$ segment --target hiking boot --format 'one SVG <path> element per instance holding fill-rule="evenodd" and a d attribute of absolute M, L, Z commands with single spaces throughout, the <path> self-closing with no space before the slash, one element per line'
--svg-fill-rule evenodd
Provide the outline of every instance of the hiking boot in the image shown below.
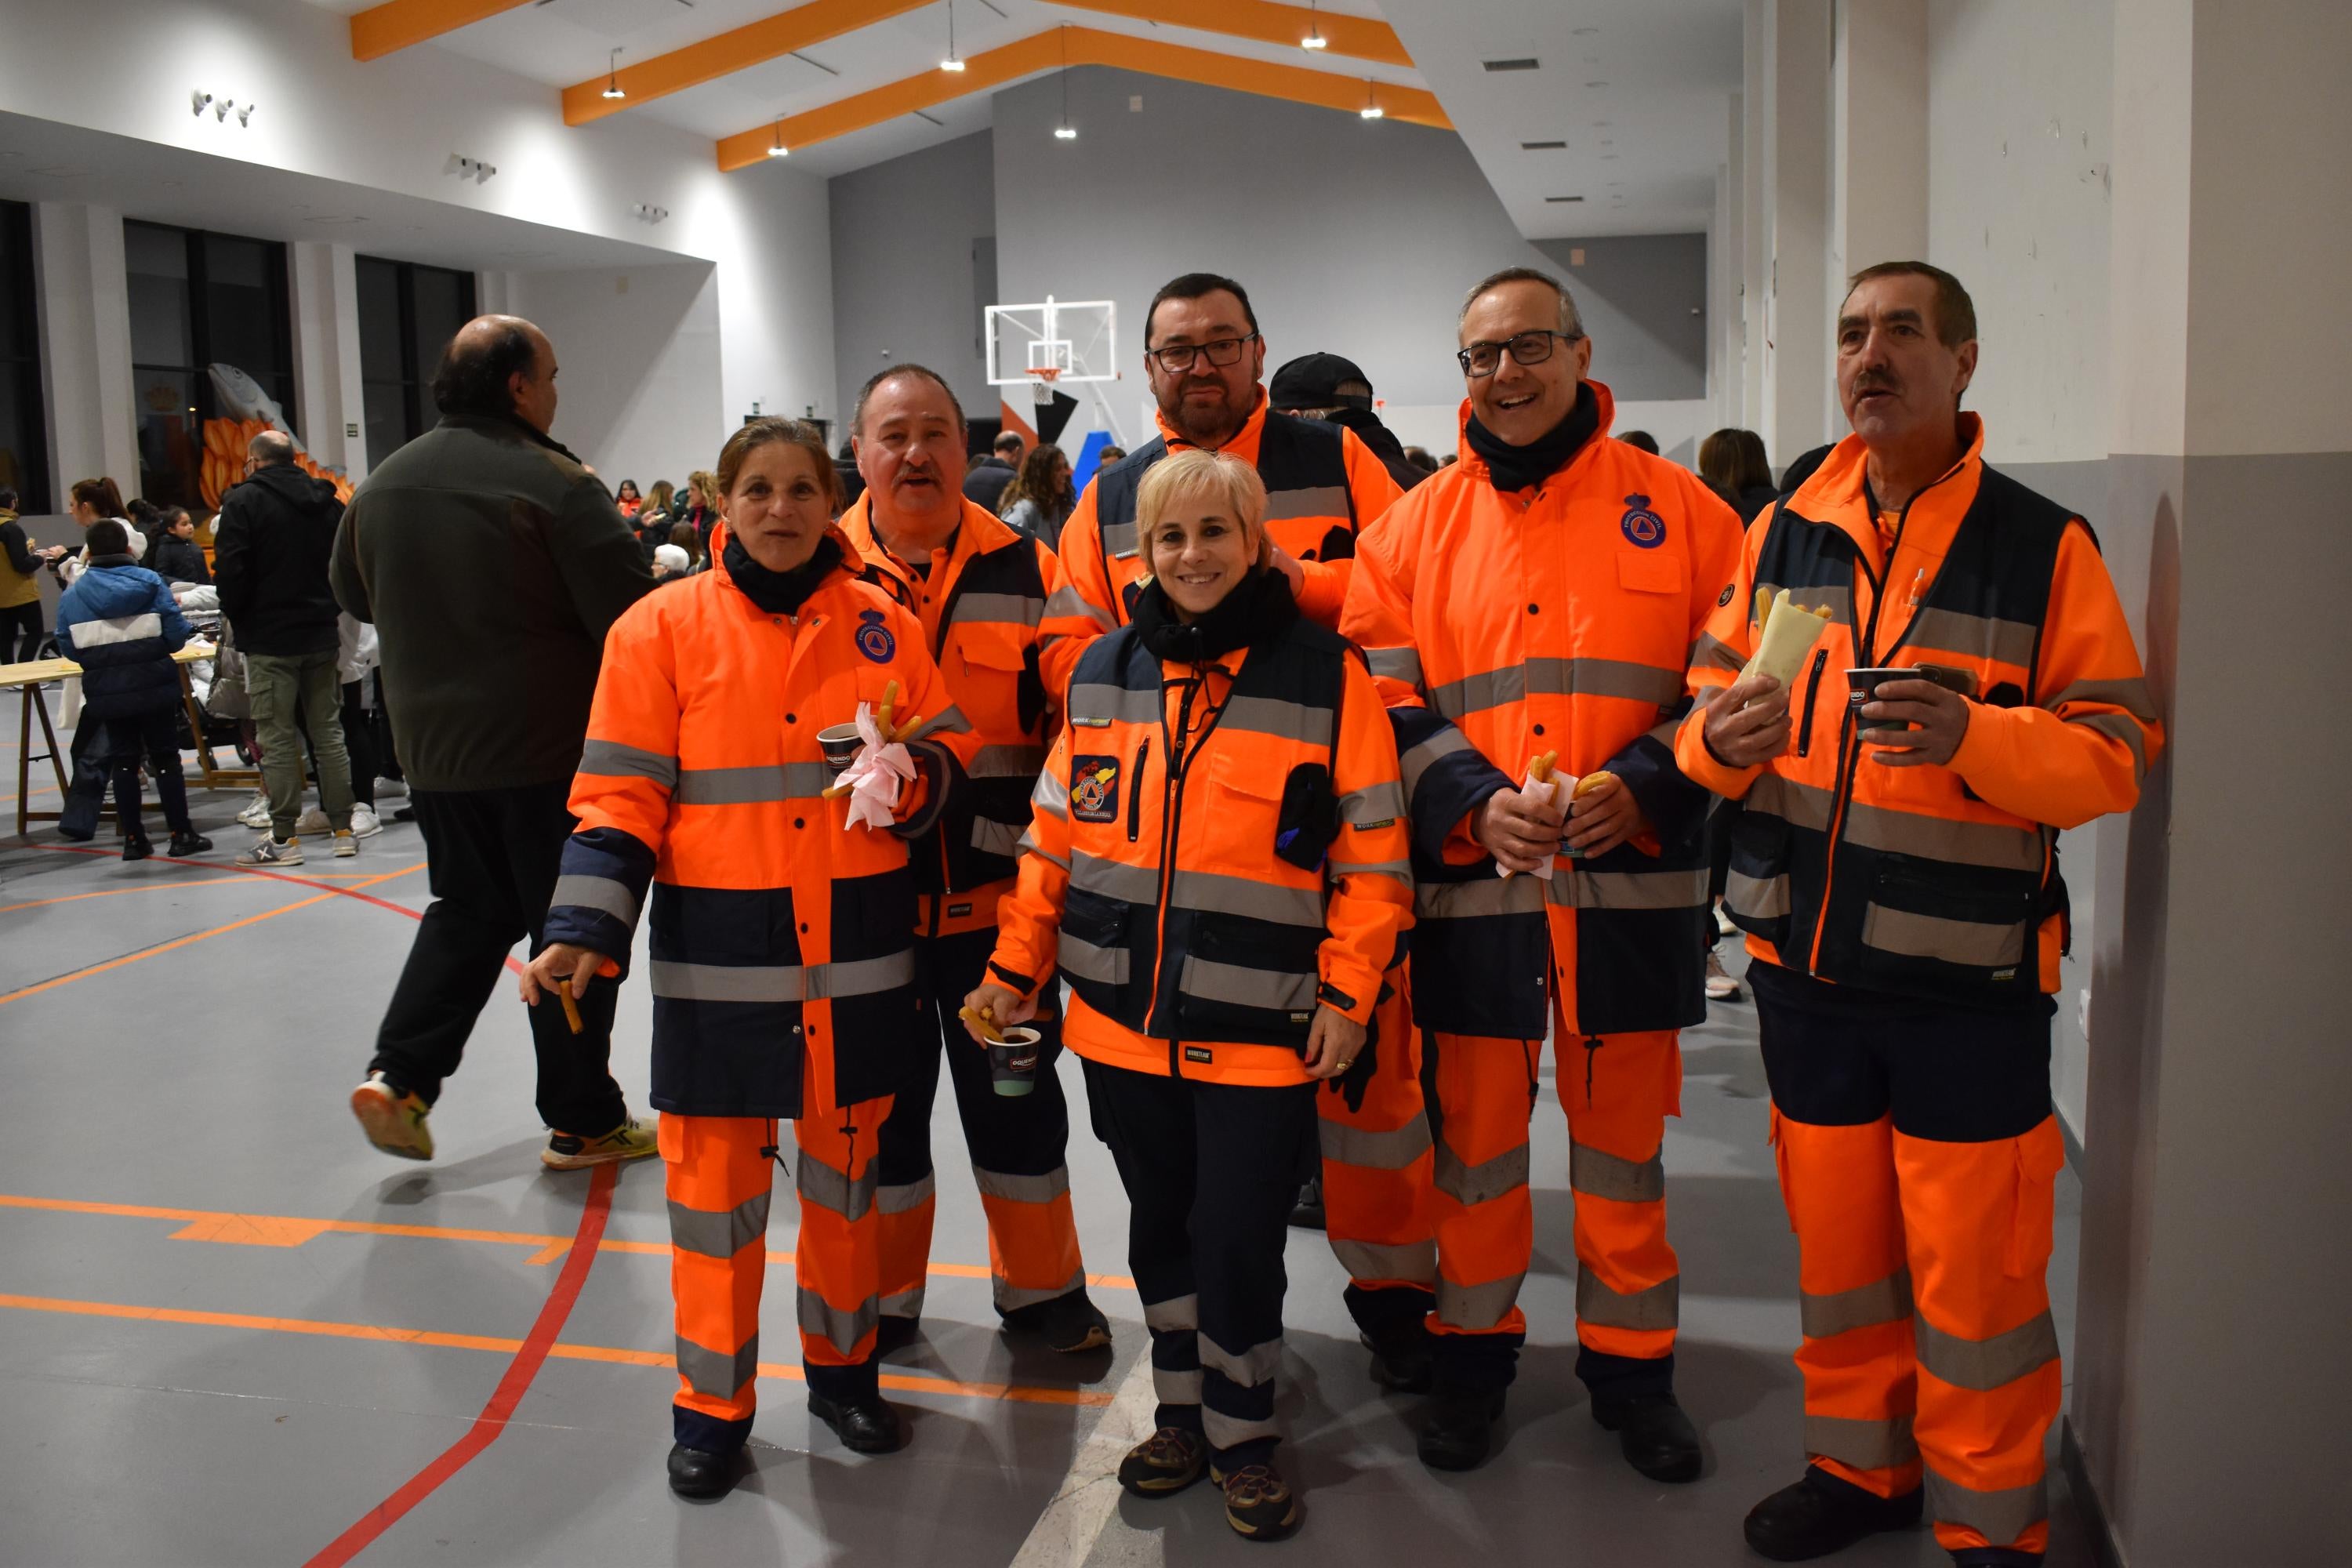
<path fill-rule="evenodd" d="M 1247 1540 L 1270 1542 L 1286 1539 L 1297 1531 L 1302 1516 L 1297 1494 L 1269 1463 L 1244 1465 L 1230 1473 L 1215 1473 L 1213 1478 L 1223 1491 L 1228 1522 L 1235 1531 Z"/>
<path fill-rule="evenodd" d="M 630 1119 L 601 1137 L 590 1138 L 553 1131 L 541 1155 L 542 1164 L 553 1170 L 573 1170 L 650 1156 L 658 1153 L 655 1130 Z"/>
<path fill-rule="evenodd" d="M 429 1109 L 420 1098 L 389 1082 L 381 1071 L 371 1071 L 368 1079 L 353 1090 L 349 1103 L 370 1142 L 382 1152 L 403 1158 L 423 1161 L 432 1159 L 435 1147 L 426 1123 Z"/>
<path fill-rule="evenodd" d="M 372 805 L 362 804 L 353 805 L 349 824 L 352 836 L 357 839 L 371 837 L 383 832 L 383 824 Z"/>
<path fill-rule="evenodd" d="M 856 1453 L 873 1454 L 893 1453 L 906 1445 L 905 1428 L 897 1412 L 877 1392 L 836 1400 L 811 1392 L 807 1406 L 810 1413 L 833 1429 L 843 1444 Z"/>
<path fill-rule="evenodd" d="M 1923 1510 L 1923 1491 L 1918 1489 L 1885 1500 L 1853 1483 L 1809 1465 L 1804 1479 L 1762 1500 L 1747 1516 L 1743 1529 L 1748 1544 L 1760 1555 L 1775 1562 L 1801 1562 L 1831 1554 L 1875 1533 L 1911 1528 L 1918 1523 Z"/>
<path fill-rule="evenodd" d="M 192 829 L 174 830 L 169 844 L 168 854 L 174 858 L 183 858 L 211 850 L 214 847 L 213 841 Z"/>
<path fill-rule="evenodd" d="M 289 838 L 282 842 L 266 835 L 250 848 L 236 857 L 235 863 L 241 866 L 264 867 L 299 866 L 303 863 L 303 856 L 299 838 Z"/>
<path fill-rule="evenodd" d="M 1118 1479 L 1123 1489 L 1140 1498 L 1163 1498 L 1185 1489 L 1198 1480 L 1206 1469 L 1206 1445 L 1202 1434 L 1177 1426 L 1162 1426 L 1129 1452 L 1118 1466 Z"/>
<path fill-rule="evenodd" d="M 1081 1289 L 1005 1313 L 1004 1325 L 1008 1331 L 1036 1334 L 1054 1352 L 1074 1354 L 1107 1346 L 1112 1342 L 1108 1320 Z"/>

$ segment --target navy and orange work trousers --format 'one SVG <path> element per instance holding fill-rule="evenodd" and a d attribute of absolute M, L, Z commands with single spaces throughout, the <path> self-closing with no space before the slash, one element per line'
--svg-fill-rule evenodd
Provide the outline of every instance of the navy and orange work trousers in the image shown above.
<path fill-rule="evenodd" d="M 1419 1061 L 1397 1064 L 1384 1055 L 1360 1108 L 1328 1091 L 1317 1097 L 1323 1133 L 1327 1233 L 1352 1280 L 1348 1301 L 1360 1327 L 1378 1342 L 1425 1303 L 1438 1388 L 1446 1393 L 1496 1392 L 1511 1383 L 1527 1323 L 1517 1299 L 1532 1255 L 1528 1133 L 1538 1096 L 1541 1043 L 1422 1031 L 1415 1037 Z M 1620 1395 L 1671 1389 L 1679 1298 L 1678 1261 L 1666 1239 L 1662 1148 L 1664 1117 L 1678 1113 L 1681 1068 L 1676 1032 L 1568 1037 L 1556 1051 L 1557 1083 L 1570 1132 L 1580 1375 L 1594 1392 Z M 1433 1244 L 1434 1269 L 1424 1270 L 1423 1237 Z M 1382 1023 L 1402 1011 L 1384 1005 Z"/>
<path fill-rule="evenodd" d="M 1084 1271 L 1068 1189 L 1066 1100 L 1056 1067 L 1061 1054 L 1059 1016 L 1033 1019 L 1042 1037 L 1034 1088 L 1026 1096 L 999 1096 L 992 1087 L 987 1051 L 974 1042 L 958 1016 L 964 997 L 983 980 L 998 933 L 992 928 L 917 940 L 918 989 L 936 1023 L 986 1222 L 994 1305 L 1001 1317 L 1084 1289 Z M 878 1177 L 883 1316 L 914 1320 L 921 1317 L 936 1209 L 931 1119 L 942 1057 L 928 1051 L 898 1091 L 881 1131 Z"/>
<path fill-rule="evenodd" d="M 1799 1242 L 1806 1447 L 1812 1465 L 1834 1479 L 1886 1498 L 1920 1489 L 1939 1544 L 1954 1553 L 2004 1548 L 2000 1560 L 2039 1561 L 2048 1541 L 2043 1446 L 2062 1397 L 2060 1352 L 2045 1283 L 2063 1143 L 2050 1103 L 2048 1006 L 2016 1012 L 1979 1011 L 1834 986 L 1762 963 L 1750 966 L 1773 1104 L 1772 1135 L 1784 1201 Z"/>
<path fill-rule="evenodd" d="M 664 1114 L 659 1119 L 656 1141 L 665 1163 L 672 1238 L 677 1362 L 681 1384 L 674 1405 L 674 1438 L 693 1448 L 719 1454 L 740 1449 L 751 1431 L 760 1365 L 759 1314 L 768 1259 L 765 1241 L 779 1124 L 772 1119 Z M 793 1123 L 801 1222 L 793 1254 L 804 1377 L 811 1390 L 835 1400 L 874 1394 L 879 1386 L 874 1356 L 880 1278 L 879 1218 L 876 1205 L 877 1132 L 891 1106 L 887 1096 L 844 1109 L 812 1113 Z"/>

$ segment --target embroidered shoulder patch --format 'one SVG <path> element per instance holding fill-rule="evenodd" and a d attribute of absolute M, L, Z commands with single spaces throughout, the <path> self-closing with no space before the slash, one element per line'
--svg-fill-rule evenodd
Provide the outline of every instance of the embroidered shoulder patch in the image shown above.
<path fill-rule="evenodd" d="M 1116 820 L 1118 803 L 1119 759 L 1109 756 L 1092 755 L 1074 757 L 1069 792 L 1072 814 L 1076 820 L 1092 824 L 1108 824 Z"/>
<path fill-rule="evenodd" d="M 896 638 L 885 623 L 886 617 L 881 610 L 868 609 L 859 613 L 859 625 L 854 636 L 856 644 L 861 653 L 875 663 L 887 663 L 895 657 Z"/>
<path fill-rule="evenodd" d="M 1626 538 L 1638 548 L 1654 549 L 1663 543 L 1666 533 L 1665 524 L 1654 511 L 1649 510 L 1650 497 L 1636 492 L 1624 498 L 1628 509 L 1621 520 L 1621 529 Z"/>

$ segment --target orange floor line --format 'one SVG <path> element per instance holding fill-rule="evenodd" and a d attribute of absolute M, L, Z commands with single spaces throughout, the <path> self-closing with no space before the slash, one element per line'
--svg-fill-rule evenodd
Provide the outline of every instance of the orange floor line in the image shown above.
<path fill-rule="evenodd" d="M 519 1339 L 464 1334 L 356 1323 L 0 1293 L 0 1308 L 66 1315 L 223 1328 L 509 1353 L 521 1348 Z M 878 1379 L 883 1387 L 908 1393 L 1087 1406 L 1107 1405 L 1113 1396 L 1106 1391 L 979 1383 L 886 1373 Z M 558 1342 L 547 1353 L 553 1358 L 674 1370 L 673 1353 Z M 789 1364 L 761 1363 L 759 1376 L 778 1381 L 803 1381 L 803 1369 Z"/>
<path fill-rule="evenodd" d="M 82 900 L 157 892 L 192 887 L 235 885 L 254 886 L 267 880 L 248 876 L 236 875 L 218 878 L 186 880 L 161 880 L 134 887 L 109 889 L 26 901 L 0 907 L 0 914 Z"/>

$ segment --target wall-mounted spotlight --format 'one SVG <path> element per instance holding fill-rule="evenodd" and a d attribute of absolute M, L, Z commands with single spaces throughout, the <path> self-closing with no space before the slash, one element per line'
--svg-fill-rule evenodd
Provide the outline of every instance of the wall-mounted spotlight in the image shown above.
<path fill-rule="evenodd" d="M 651 224 L 659 224 L 670 216 L 668 208 L 640 202 L 633 207 L 633 215 L 642 221 Z"/>
<path fill-rule="evenodd" d="M 604 100 L 625 100 L 627 94 L 617 83 L 617 55 L 625 50 L 622 47 L 615 47 L 611 50 L 608 59 L 608 84 L 600 96 Z"/>
<path fill-rule="evenodd" d="M 445 173 L 456 173 L 462 178 L 472 178 L 478 184 L 484 183 L 498 173 L 497 166 L 482 160 L 453 153 L 445 167 Z"/>
<path fill-rule="evenodd" d="M 213 101 L 213 95 L 198 89 L 192 92 L 192 112 L 199 117 Z"/>
<path fill-rule="evenodd" d="M 241 127 L 248 127 L 250 119 L 257 105 L 248 102 L 237 108 L 236 112 Z"/>
<path fill-rule="evenodd" d="M 214 110 L 216 121 L 224 123 L 230 110 L 236 107 L 234 100 L 223 99 L 215 103 Z"/>

